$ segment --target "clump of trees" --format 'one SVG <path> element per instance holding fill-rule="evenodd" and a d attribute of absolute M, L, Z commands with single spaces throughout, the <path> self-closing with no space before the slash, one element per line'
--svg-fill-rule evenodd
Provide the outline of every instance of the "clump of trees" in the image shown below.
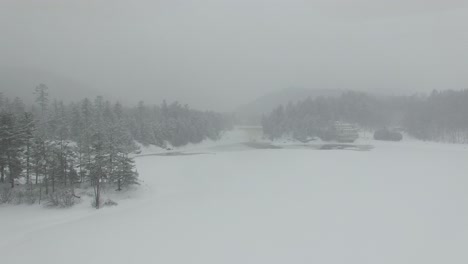
<path fill-rule="evenodd" d="M 418 139 L 456 143 L 468 143 L 468 90 L 456 91 L 449 90 L 442 92 L 434 91 L 428 96 L 415 95 L 411 96 L 375 96 L 360 92 L 347 92 L 338 97 L 319 97 L 314 99 L 308 98 L 304 100 L 284 106 L 279 106 L 270 113 L 262 118 L 264 133 L 272 139 L 278 138 L 285 135 L 290 135 L 300 140 L 310 137 L 317 137 L 326 138 L 326 130 L 337 121 L 355 124 L 367 130 L 376 130 L 387 127 L 397 127 L 402 129 Z"/>
<path fill-rule="evenodd" d="M 380 111 L 373 111 L 379 103 L 377 98 L 371 96 L 364 93 L 352 92 L 347 92 L 338 97 L 318 97 L 314 99 L 308 98 L 302 101 L 295 103 L 290 102 L 286 107 L 280 105 L 269 114 L 262 117 L 262 122 L 264 133 L 272 139 L 278 138 L 285 135 L 291 135 L 295 138 L 301 140 L 310 137 L 315 137 L 328 138 L 330 128 L 338 121 L 359 124 L 366 127 L 383 124 L 386 121 L 382 119 Z"/>
<path fill-rule="evenodd" d="M 167 142 L 173 146 L 182 146 L 191 143 L 198 143 L 206 139 L 210 139 L 214 140 L 218 139 L 222 131 L 233 128 L 232 119 L 228 116 L 222 114 L 209 111 L 204 112 L 191 109 L 186 105 L 182 105 L 177 102 L 168 104 L 164 100 L 161 105 L 149 107 L 142 102 L 138 103 L 138 107 L 131 109 L 127 109 L 128 122 L 132 136 L 137 141 L 144 145 L 155 144 L 153 145 L 165 146 Z"/>
<path fill-rule="evenodd" d="M 418 138 L 424 140 L 458 143 L 468 143 L 468 90 L 456 91 L 449 90 L 447 91 L 433 91 L 428 97 L 420 98 L 415 98 L 411 104 L 407 107 L 407 111 L 404 122 L 401 123 L 409 133 Z"/>
<path fill-rule="evenodd" d="M 380 129 L 374 132 L 373 138 L 376 140 L 387 141 L 400 141 L 403 139 L 403 135 L 400 132 L 391 130 L 386 128 L 382 129 Z"/>
<path fill-rule="evenodd" d="M 119 103 L 112 103 L 99 96 L 92 101 L 86 98 L 80 101 L 67 104 L 57 100 L 50 100 L 47 86 L 41 84 L 35 88 L 36 101 L 34 105 L 26 106 L 19 97 L 11 100 L 0 93 L 0 203 L 15 202 L 40 203 L 44 200 L 48 205 L 61 206 L 71 206 L 78 197 L 75 193 L 76 188 L 92 188 L 94 192 L 94 204 L 98 209 L 101 204 L 101 192 L 103 188 L 114 188 L 118 191 L 138 183 L 138 175 L 132 155 L 139 149 L 137 142 L 144 145 L 155 144 L 163 147 L 167 144 L 179 146 L 189 143 L 197 143 L 207 138 L 217 139 L 222 131 L 232 126 L 230 119 L 223 115 L 212 112 L 204 112 L 193 110 L 176 102 L 168 105 L 165 101 L 162 105 L 150 107 L 141 102 L 135 107 L 125 107 Z"/>

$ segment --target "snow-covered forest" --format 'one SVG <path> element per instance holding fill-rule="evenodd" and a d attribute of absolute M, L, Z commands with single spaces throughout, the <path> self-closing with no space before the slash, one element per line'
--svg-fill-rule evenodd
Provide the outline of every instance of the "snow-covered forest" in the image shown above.
<path fill-rule="evenodd" d="M 44 203 L 51 206 L 71 206 L 79 196 L 75 193 L 75 188 L 94 188 L 94 205 L 97 209 L 101 204 L 100 193 L 102 187 L 111 188 L 119 191 L 131 185 L 138 184 L 138 174 L 135 168 L 133 156 L 139 151 L 139 146 L 155 145 L 165 148 L 200 142 L 205 139 L 217 140 L 221 132 L 231 127 L 231 121 L 229 117 L 218 113 L 197 111 L 176 102 L 168 104 L 164 101 L 160 106 L 147 106 L 141 101 L 136 107 L 127 107 L 117 102 L 112 103 L 99 96 L 93 100 L 87 98 L 67 104 L 52 98 L 46 85 L 40 84 L 35 88 L 36 104 L 26 106 L 19 97 L 12 99 L 0 95 L 0 203 Z"/>
<path fill-rule="evenodd" d="M 385 0 L 31 0 L 0 0 L 0 264 L 389 264 L 468 264 L 468 1 Z"/>
<path fill-rule="evenodd" d="M 295 139 L 303 140 L 309 137 L 326 137 L 324 130 L 332 123 L 338 121 L 356 124 L 362 129 L 366 129 L 371 131 L 387 127 L 402 130 L 412 136 L 422 140 L 436 141 L 454 143 L 468 143 L 468 90 L 453 91 L 449 90 L 440 92 L 434 91 L 428 96 L 424 95 L 402 96 L 377 96 L 362 92 L 346 92 L 337 97 L 326 97 L 308 98 L 298 102 L 292 102 L 284 106 L 280 105 L 262 119 L 264 133 L 273 139 L 286 135 L 292 135 Z"/>

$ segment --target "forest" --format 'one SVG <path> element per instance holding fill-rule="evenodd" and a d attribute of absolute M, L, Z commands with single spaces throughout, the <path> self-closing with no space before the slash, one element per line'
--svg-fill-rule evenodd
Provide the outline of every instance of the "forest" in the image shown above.
<path fill-rule="evenodd" d="M 217 139 L 223 131 L 232 128 L 232 122 L 230 117 L 219 113 L 198 111 L 176 102 L 168 104 L 164 100 L 161 105 L 147 106 L 141 100 L 136 107 L 126 107 L 119 102 L 113 103 L 99 96 L 92 100 L 86 98 L 80 101 L 66 104 L 62 101 L 50 99 L 47 85 L 41 84 L 35 88 L 35 104 L 27 105 L 18 97 L 12 100 L 0 94 L 0 203 L 42 203 L 51 206 L 67 207 L 73 205 L 78 197 L 75 189 L 93 189 L 93 206 L 98 208 L 108 201 L 102 201 L 100 195 L 102 188 L 114 189 L 119 191 L 130 186 L 139 184 L 138 174 L 135 168 L 134 157 L 139 151 L 140 146 L 146 146 L 152 144 L 165 148 L 181 146 L 190 143 L 197 143 L 205 139 Z"/>
<path fill-rule="evenodd" d="M 235 122 L 234 116 L 208 111 L 198 111 L 177 102 L 169 103 L 164 101 L 159 105 L 147 105 L 142 101 L 130 108 L 118 102 L 111 102 L 99 96 L 92 100 L 87 98 L 74 102 L 65 102 L 50 98 L 48 87 L 42 83 L 34 89 L 35 103 L 27 105 L 18 97 L 12 99 L 0 94 L 0 203 L 38 203 L 52 206 L 67 207 L 73 205 L 80 196 L 75 190 L 92 190 L 93 205 L 97 208 L 110 201 L 103 201 L 100 196 L 102 189 L 120 191 L 139 184 L 134 158 L 143 146 L 154 145 L 167 149 L 193 143 L 198 143 L 206 139 L 217 140 L 223 132 L 232 129 Z M 284 106 L 280 105 L 262 119 L 263 133 L 271 139 L 289 136 L 302 141 L 315 137 L 326 139 L 327 128 L 336 121 L 355 124 L 363 130 L 373 131 L 383 128 L 398 129 L 420 140 L 460 143 L 468 143 L 468 90 L 439 92 L 434 90 L 430 95 L 396 96 L 377 96 L 366 93 L 349 91 L 337 96 L 309 98 L 295 103 L 291 102 Z"/>
<path fill-rule="evenodd" d="M 383 128 L 388 128 L 402 130 L 414 137 L 421 140 L 435 141 L 451 143 L 468 143 L 468 90 L 454 91 L 448 90 L 443 92 L 433 91 L 430 95 L 394 96 L 377 96 L 362 92 L 348 91 L 337 97 L 325 97 L 309 98 L 295 103 L 291 102 L 285 106 L 281 105 L 277 107 L 270 113 L 263 116 L 262 123 L 264 132 L 269 138 L 273 139 L 288 135 L 300 140 L 313 137 L 324 138 L 326 129 L 334 122 L 339 121 L 358 125 L 362 129 L 371 131 Z"/>

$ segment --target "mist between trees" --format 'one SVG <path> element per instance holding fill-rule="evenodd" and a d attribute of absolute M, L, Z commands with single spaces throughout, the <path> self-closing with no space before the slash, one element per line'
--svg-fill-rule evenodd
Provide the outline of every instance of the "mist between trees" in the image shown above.
<path fill-rule="evenodd" d="M 217 139 L 222 131 L 232 127 L 231 117 L 213 112 L 204 112 L 191 109 L 176 102 L 168 105 L 165 101 L 159 106 L 146 106 L 142 101 L 135 107 L 126 107 L 119 103 L 112 103 L 99 96 L 92 101 L 86 98 L 66 105 L 61 101 L 49 99 L 48 89 L 46 85 L 42 84 L 35 88 L 36 105 L 26 106 L 19 97 L 11 100 L 0 93 L 0 203 L 44 203 L 51 206 L 72 206 L 78 197 L 76 190 L 92 190 L 93 206 L 98 208 L 104 203 L 100 196 L 102 188 L 111 188 L 119 191 L 132 185 L 138 184 L 138 174 L 135 169 L 133 154 L 139 151 L 138 143 L 145 145 L 153 144 L 163 147 L 184 145 L 188 143 L 197 143 L 205 139 Z"/>
<path fill-rule="evenodd" d="M 337 97 L 318 97 L 314 99 L 310 98 L 294 103 L 290 103 L 285 106 L 279 106 L 270 113 L 262 117 L 263 132 L 272 139 L 278 138 L 287 135 L 291 135 L 299 141 L 311 137 L 327 138 L 327 129 L 333 122 L 340 121 L 355 124 L 364 129 L 372 130 L 384 128 L 395 128 L 405 131 L 410 135 L 422 140 L 456 143 L 468 143 L 468 90 L 456 91 L 449 91 L 440 92 L 434 91 L 428 96 L 375 96 L 360 92 L 347 92 Z"/>
<path fill-rule="evenodd" d="M 119 191 L 140 184 L 133 157 L 139 150 L 140 145 L 155 145 L 165 148 L 200 142 L 206 139 L 218 140 L 223 131 L 232 129 L 234 124 L 233 116 L 214 112 L 198 111 L 176 102 L 168 104 L 164 101 L 161 105 L 148 106 L 141 102 L 137 106 L 129 107 L 97 97 L 93 100 L 87 99 L 67 104 L 57 100 L 49 100 L 48 87 L 42 84 L 35 88 L 36 104 L 27 107 L 20 98 L 10 99 L 0 94 L 0 203 L 42 203 L 52 206 L 72 206 L 82 193 L 93 197 L 93 205 L 97 208 L 106 203 L 100 196 L 102 189 Z M 419 139 L 456 143 L 468 143 L 468 90 L 458 91 L 433 92 L 428 96 L 376 96 L 359 92 L 347 92 L 337 96 L 310 98 L 278 107 L 262 118 L 263 133 L 271 139 L 288 135 L 302 141 L 312 137 L 327 138 L 327 128 L 338 121 L 359 125 L 360 129 L 371 130 L 386 128 L 398 128 Z"/>

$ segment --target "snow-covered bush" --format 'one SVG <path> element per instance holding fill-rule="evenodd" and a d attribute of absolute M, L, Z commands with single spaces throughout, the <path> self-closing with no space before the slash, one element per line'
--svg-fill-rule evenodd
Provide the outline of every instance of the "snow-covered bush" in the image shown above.
<path fill-rule="evenodd" d="M 12 195 L 13 197 L 12 202 L 16 204 L 23 204 L 25 202 L 26 198 L 25 191 L 22 189 L 16 188 L 12 190 Z"/>
<path fill-rule="evenodd" d="M 47 205 L 50 207 L 63 207 L 61 208 L 69 207 L 73 206 L 76 202 L 76 198 L 70 190 L 59 190 L 50 194 L 49 193 L 48 201 Z"/>
<path fill-rule="evenodd" d="M 13 188 L 9 186 L 5 186 L 0 188 L 0 204 L 5 203 L 22 204 L 26 203 L 27 204 L 33 204 L 37 201 L 39 196 L 38 192 L 35 191 L 30 189 L 25 186 L 20 186 Z"/>
<path fill-rule="evenodd" d="M 24 200 L 23 198 L 24 203 L 31 204 L 37 203 L 35 202 L 39 200 L 38 199 L 39 195 L 37 191 L 33 190 L 28 190 L 24 192 Z"/>
<path fill-rule="evenodd" d="M 118 203 L 110 199 L 107 199 L 104 203 L 103 205 L 106 206 L 117 206 L 118 204 Z"/>
<path fill-rule="evenodd" d="M 12 193 L 12 189 L 8 186 L 3 186 L 1 187 L 0 188 L 0 204 L 9 203 L 12 201 L 13 197 Z"/>

